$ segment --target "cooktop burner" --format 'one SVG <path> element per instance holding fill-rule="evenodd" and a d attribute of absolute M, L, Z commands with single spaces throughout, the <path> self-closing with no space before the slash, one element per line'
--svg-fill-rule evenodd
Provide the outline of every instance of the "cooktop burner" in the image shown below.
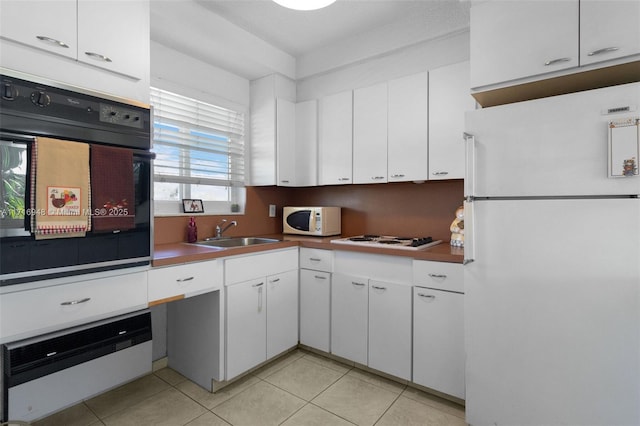
<path fill-rule="evenodd" d="M 404 237 L 384 236 L 368 234 L 364 235 L 331 240 L 332 243 L 341 244 L 359 245 L 364 246 L 378 246 L 409 250 L 421 250 L 441 243 L 441 240 L 433 240 L 432 237 Z"/>

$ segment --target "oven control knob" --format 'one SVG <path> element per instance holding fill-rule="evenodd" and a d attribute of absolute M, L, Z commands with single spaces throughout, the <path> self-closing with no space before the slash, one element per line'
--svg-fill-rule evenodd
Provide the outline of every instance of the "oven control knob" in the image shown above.
<path fill-rule="evenodd" d="M 38 92 L 33 92 L 31 95 L 31 100 L 34 105 L 41 107 L 45 107 L 49 105 L 51 101 L 50 96 L 44 92 L 42 91 L 36 91 Z"/>
<path fill-rule="evenodd" d="M 19 93 L 16 87 L 9 83 L 3 83 L 1 88 L 2 92 L 1 96 L 2 96 L 3 99 L 8 100 L 15 100 Z"/>

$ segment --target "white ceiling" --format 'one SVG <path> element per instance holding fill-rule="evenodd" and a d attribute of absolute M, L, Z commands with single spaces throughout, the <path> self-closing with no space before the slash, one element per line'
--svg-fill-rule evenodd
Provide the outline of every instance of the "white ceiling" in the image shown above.
<path fill-rule="evenodd" d="M 344 66 L 349 60 L 343 51 L 348 47 L 353 62 L 363 60 L 363 55 L 372 56 L 468 27 L 470 1 L 460 0 L 340 0 L 326 8 L 314 11 L 293 11 L 268 0 L 152 0 L 152 39 L 177 50 L 250 79 L 256 78 L 267 71 L 258 65 L 269 60 L 259 60 L 256 56 L 271 54 L 284 69 L 272 69 L 296 79 L 300 77 L 300 62 L 309 61 L 313 66 L 302 66 L 304 77 L 314 73 L 326 71 L 328 52 L 337 51 L 340 58 L 333 66 Z M 224 46 L 228 49 L 258 50 L 248 53 L 244 60 L 235 52 L 225 55 Z M 176 25 L 179 20 L 188 27 L 167 31 L 168 24 Z M 297 71 L 287 72 L 289 66 L 287 57 L 291 58 Z M 267 68 L 277 68 L 276 64 L 265 64 Z M 317 70 L 319 60 L 326 63 Z M 190 8 L 192 19 L 185 14 Z"/>

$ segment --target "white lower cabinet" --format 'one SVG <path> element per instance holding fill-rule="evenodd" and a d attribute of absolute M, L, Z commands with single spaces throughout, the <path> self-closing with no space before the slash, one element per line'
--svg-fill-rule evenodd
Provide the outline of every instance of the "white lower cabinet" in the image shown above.
<path fill-rule="evenodd" d="M 150 305 L 164 302 L 176 297 L 192 297 L 201 294 L 219 289 L 222 284 L 222 269 L 218 260 L 207 261 L 188 263 L 163 267 L 158 267 L 150 269 L 148 275 L 148 301 Z"/>
<path fill-rule="evenodd" d="M 371 280 L 369 280 L 369 331 L 368 354 L 368 366 L 372 368 L 406 380 L 411 380 L 411 347 L 412 335 L 411 330 L 412 320 L 411 309 L 412 287 L 404 284 L 396 284 Z"/>
<path fill-rule="evenodd" d="M 332 281 L 331 300 L 331 353 L 388 374 L 407 380 L 411 380 L 411 298 L 412 259 L 406 257 L 375 255 L 353 252 L 337 251 L 335 255 L 335 267 Z"/>
<path fill-rule="evenodd" d="M 300 269 L 300 332 L 299 339 L 301 344 L 330 353 L 330 342 L 331 286 L 332 273 L 328 272 L 305 269 Z"/>
<path fill-rule="evenodd" d="M 465 399 L 465 372 L 463 264 L 414 260 L 413 266 L 414 276 L 413 303 L 413 382 L 418 384 L 461 399 Z"/>
<path fill-rule="evenodd" d="M 226 292 L 227 301 L 226 342 L 226 374 L 227 380 L 236 376 L 248 370 L 266 360 L 266 286 L 265 279 L 258 279 L 227 286 Z"/>
<path fill-rule="evenodd" d="M 332 306 L 331 352 L 336 355 L 406 380 L 411 380 L 411 286 L 407 284 L 397 284 L 336 273 L 333 277 Z"/>
<path fill-rule="evenodd" d="M 368 341 L 368 279 L 334 272 L 332 279 L 331 306 L 331 353 L 367 366 L 368 359 L 367 349 Z"/>
<path fill-rule="evenodd" d="M 300 321 L 299 340 L 301 344 L 326 352 L 330 352 L 331 298 L 331 288 L 333 265 L 333 250 L 308 248 L 302 247 L 299 252 L 300 256 Z"/>
<path fill-rule="evenodd" d="M 459 293 L 415 287 L 414 291 L 413 370 L 413 382 L 462 399 L 465 397 L 465 366 L 464 333 L 463 323 L 464 295 Z"/>
<path fill-rule="evenodd" d="M 298 341 L 298 249 L 289 249 L 236 257 L 225 260 L 226 318 L 226 361 L 225 376 L 226 380 L 232 379 L 265 361 L 297 345 Z"/>
<path fill-rule="evenodd" d="M 267 328 L 266 333 L 266 355 L 267 359 L 271 358 L 297 345 L 298 341 L 298 270 L 292 270 L 283 273 L 267 277 L 266 282 L 267 289 L 266 294 L 266 324 Z"/>

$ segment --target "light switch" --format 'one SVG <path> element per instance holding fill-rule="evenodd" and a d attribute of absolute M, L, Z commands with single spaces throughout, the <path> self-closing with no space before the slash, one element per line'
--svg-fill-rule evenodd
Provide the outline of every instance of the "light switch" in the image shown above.
<path fill-rule="evenodd" d="M 276 205 L 270 204 L 269 207 L 269 217 L 276 217 Z"/>

